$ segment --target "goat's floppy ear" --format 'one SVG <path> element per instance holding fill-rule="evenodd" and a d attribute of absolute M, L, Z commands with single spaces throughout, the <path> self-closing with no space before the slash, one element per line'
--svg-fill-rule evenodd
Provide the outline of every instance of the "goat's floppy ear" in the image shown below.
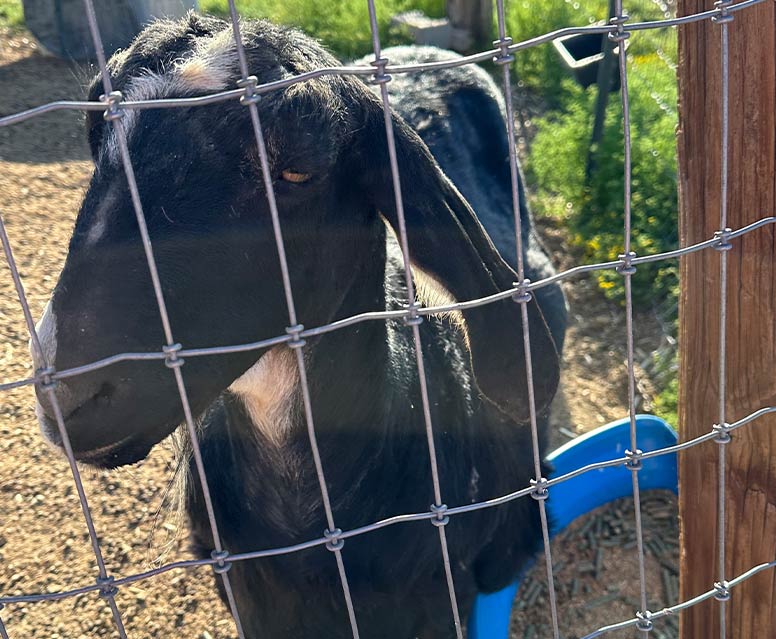
<path fill-rule="evenodd" d="M 439 281 L 459 302 L 511 289 L 518 276 L 499 255 L 468 203 L 441 170 L 423 142 L 402 119 L 394 115 L 393 120 L 407 234 L 412 263 Z M 530 418 L 520 304 L 508 299 L 463 311 L 472 366 L 477 386 L 483 395 L 513 419 L 524 423 Z M 555 394 L 559 379 L 559 357 L 553 340 L 535 297 L 526 305 L 530 333 L 536 409 L 540 412 L 547 408 Z M 382 112 L 376 104 L 377 112 L 361 132 L 369 137 L 368 186 L 376 207 L 390 223 L 398 236 L 399 228 Z"/>

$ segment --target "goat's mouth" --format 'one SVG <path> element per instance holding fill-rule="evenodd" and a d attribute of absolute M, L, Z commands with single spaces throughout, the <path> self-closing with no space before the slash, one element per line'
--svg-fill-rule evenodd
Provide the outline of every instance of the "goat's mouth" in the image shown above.
<path fill-rule="evenodd" d="M 78 444 L 73 445 L 71 433 L 73 427 L 68 424 L 73 414 L 64 419 L 65 425 L 70 441 L 74 459 L 81 462 L 100 468 L 111 469 L 139 462 L 147 456 L 155 442 L 148 442 L 133 434 L 128 435 L 114 442 L 92 447 L 83 447 Z M 36 413 L 44 438 L 59 452 L 66 454 L 66 448 L 59 429 L 56 419 L 45 412 L 43 407 L 37 402 L 36 407 Z"/>

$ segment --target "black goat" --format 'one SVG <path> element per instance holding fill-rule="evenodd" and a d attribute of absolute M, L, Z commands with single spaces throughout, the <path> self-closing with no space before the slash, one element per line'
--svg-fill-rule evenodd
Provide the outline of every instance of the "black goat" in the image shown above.
<path fill-rule="evenodd" d="M 244 343 L 284 334 L 288 319 L 267 202 L 246 108 L 234 102 L 206 107 L 128 112 L 123 119 L 175 337 L 189 348 Z M 265 95 L 259 103 L 300 320 L 311 327 L 366 311 L 402 308 L 406 294 L 381 104 L 360 79 L 328 76 Z M 508 289 L 517 276 L 499 255 L 470 208 L 403 117 L 426 139 L 445 171 L 475 207 L 508 259 L 514 259 L 508 156 L 501 104 L 490 78 L 481 70 L 465 68 L 393 80 L 394 123 L 411 253 L 419 289 L 464 300 Z M 201 417 L 201 444 L 224 544 L 232 553 L 286 545 L 320 537 L 326 526 L 305 428 L 294 358 L 285 346 L 264 351 L 189 358 L 182 369 L 194 412 Z M 370 321 L 308 340 L 304 350 L 316 429 L 337 525 L 346 530 L 397 514 L 427 510 L 434 501 L 411 333 L 401 321 Z M 528 485 L 533 472 L 519 304 L 509 300 L 447 316 L 428 318 L 421 326 L 443 498 L 453 506 L 491 498 Z M 89 112 L 88 135 L 96 168 L 75 226 L 66 263 L 40 327 L 46 355 L 60 370 L 120 352 L 158 350 L 164 338 L 114 133 L 99 113 Z M 438 536 L 428 521 L 391 527 L 346 541 L 343 556 L 363 638 L 451 637 L 452 627 Z M 183 415 L 172 374 L 160 362 L 125 362 L 61 381 L 56 391 L 77 458 L 100 467 L 112 467 L 137 461 L 181 423 Z M 233 564 L 230 574 L 247 636 L 292 639 L 348 637 L 349 627 L 335 563 L 329 551 L 318 548 L 275 558 Z M 183 21 L 154 23 L 110 63 L 113 85 L 129 99 L 189 96 L 233 87 L 240 76 L 230 29 L 223 22 L 191 15 Z M 503 588 L 537 548 L 539 525 L 536 501 L 527 498 L 450 519 L 447 530 L 457 595 L 465 617 L 477 592 Z M 262 84 L 337 63 L 317 43 L 295 30 L 255 21 L 243 27 L 250 68 Z M 559 288 L 545 288 L 528 305 L 538 409 L 544 414 L 556 390 L 566 311 Z M 185 499 L 196 545 L 206 557 L 213 545 L 198 481 L 188 481 Z M 521 198 L 528 273 L 532 278 L 552 273 Z M 38 414 L 45 434 L 58 443 L 47 395 L 39 394 Z M 385 52 L 392 57 L 453 55 L 399 48 Z M 89 98 L 98 98 L 101 85 L 95 80 Z"/>

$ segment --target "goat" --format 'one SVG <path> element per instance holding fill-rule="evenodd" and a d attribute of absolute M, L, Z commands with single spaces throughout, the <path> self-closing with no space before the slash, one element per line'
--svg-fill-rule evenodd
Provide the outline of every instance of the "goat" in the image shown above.
<path fill-rule="evenodd" d="M 284 334 L 288 317 L 266 196 L 246 108 L 235 101 L 212 106 L 127 112 L 123 120 L 175 338 L 190 348 L 251 342 Z M 365 83 L 353 77 L 327 76 L 264 95 L 259 104 L 299 318 L 309 327 L 364 312 L 401 309 L 407 299 L 382 107 Z M 508 154 L 501 99 L 484 70 L 461 68 L 392 82 L 397 112 L 392 113 L 414 276 L 421 294 L 463 300 L 510 289 L 517 276 L 499 254 L 464 197 L 469 197 L 507 255 L 513 255 Z M 297 368 L 288 346 L 187 359 L 181 370 L 201 433 L 201 448 L 224 544 L 232 553 L 293 544 L 321 536 L 326 526 L 305 428 Z M 411 331 L 399 320 L 364 322 L 308 340 L 304 350 L 312 411 L 337 526 L 349 529 L 402 513 L 426 511 L 434 501 Z M 446 316 L 428 317 L 420 326 L 442 491 L 446 503 L 459 505 L 496 497 L 527 485 L 534 474 L 519 304 L 506 300 Z M 78 215 L 66 261 L 40 326 L 45 357 L 60 371 L 123 351 L 157 351 L 165 341 L 114 133 L 99 113 L 88 112 L 87 129 L 95 170 Z M 363 638 L 449 638 L 453 633 L 438 535 L 427 521 L 390 527 L 348 540 L 342 554 Z M 173 376 L 159 361 L 127 361 L 61 380 L 55 391 L 77 459 L 107 469 L 139 461 L 184 420 Z M 297 639 L 347 637 L 349 629 L 336 563 L 321 547 L 268 559 L 234 562 L 229 573 L 247 638 Z M 240 76 L 230 28 L 219 20 L 191 14 L 181 21 L 153 23 L 108 63 L 113 85 L 131 100 L 199 95 L 232 87 Z M 537 549 L 540 526 L 536 501 L 528 498 L 450 518 L 447 534 L 457 596 L 464 618 L 478 591 L 494 591 L 508 584 Z M 337 63 L 316 42 L 296 30 L 258 21 L 243 25 L 250 70 L 262 84 Z M 528 305 L 537 407 L 543 427 L 558 381 L 566 309 L 559 287 L 546 287 Z M 199 483 L 189 480 L 184 498 L 196 552 L 206 557 L 213 545 Z M 536 237 L 521 193 L 528 275 L 547 275 L 553 270 Z M 60 445 L 48 396 L 39 392 L 36 410 L 45 436 Z M 456 188 L 407 121 L 424 137 Z M 98 99 L 101 84 L 95 79 L 88 97 Z M 414 49 L 386 50 L 400 60 Z M 422 49 L 421 56 L 449 55 Z"/>

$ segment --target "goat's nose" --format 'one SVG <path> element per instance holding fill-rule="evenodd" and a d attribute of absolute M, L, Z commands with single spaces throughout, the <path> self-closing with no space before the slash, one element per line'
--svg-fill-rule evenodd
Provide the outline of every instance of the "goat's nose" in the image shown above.
<path fill-rule="evenodd" d="M 55 402 L 63 419 L 67 420 L 80 408 L 89 402 L 109 402 L 113 391 L 113 386 L 106 382 L 100 376 L 79 375 L 58 381 L 47 388 L 37 383 L 35 390 L 37 401 L 36 411 L 44 436 L 56 445 L 61 445 L 61 437 L 56 426 L 56 412 L 54 406 Z M 55 364 L 57 353 L 57 319 L 50 301 L 36 327 L 39 347 L 30 340 L 30 352 L 36 373 Z"/>
<path fill-rule="evenodd" d="M 67 418 L 80 406 L 94 395 L 93 389 L 81 388 L 75 388 L 69 383 L 62 381 L 58 381 L 50 389 L 46 388 L 42 388 L 38 385 L 35 390 L 38 406 L 38 410 L 43 412 L 45 416 L 53 420 L 55 417 L 55 411 L 53 405 L 55 400 L 64 419 Z"/>
<path fill-rule="evenodd" d="M 39 348 L 35 345 L 34 340 L 30 339 L 29 347 L 34 369 L 36 373 L 42 369 L 53 366 L 56 358 L 57 346 L 57 325 L 56 318 L 50 300 L 36 326 Z M 74 392 L 70 385 L 63 383 L 58 383 L 54 388 L 54 395 L 64 417 L 68 416 L 82 402 L 81 393 Z M 38 402 L 38 411 L 50 418 L 54 418 L 53 402 L 51 392 L 36 385 L 36 395 Z"/>

